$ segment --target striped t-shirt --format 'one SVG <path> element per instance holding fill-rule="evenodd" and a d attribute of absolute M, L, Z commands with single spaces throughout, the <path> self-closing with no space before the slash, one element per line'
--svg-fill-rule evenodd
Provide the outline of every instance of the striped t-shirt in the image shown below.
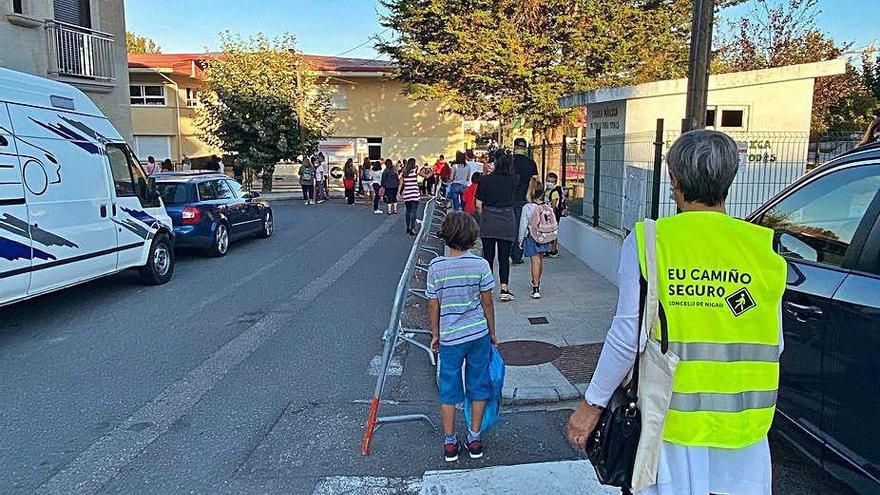
<path fill-rule="evenodd" d="M 401 197 L 401 201 L 418 201 L 420 198 L 420 192 L 418 188 L 418 177 L 416 169 L 414 169 L 410 174 L 403 177 L 403 185 Z"/>
<path fill-rule="evenodd" d="M 440 345 L 456 345 L 480 338 L 488 334 L 488 325 L 480 300 L 481 292 L 493 289 L 495 284 L 492 272 L 486 260 L 469 252 L 457 257 L 437 257 L 430 264 L 428 269 L 426 294 L 430 299 L 439 299 L 440 311 Z"/>

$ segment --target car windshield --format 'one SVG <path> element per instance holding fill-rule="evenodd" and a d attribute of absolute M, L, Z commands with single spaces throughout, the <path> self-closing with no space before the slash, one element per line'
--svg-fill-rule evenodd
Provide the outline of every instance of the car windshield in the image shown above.
<path fill-rule="evenodd" d="M 157 188 L 162 199 L 165 204 L 177 204 L 189 202 L 189 192 L 186 184 L 180 183 L 169 182 L 167 183 L 157 183 Z"/>

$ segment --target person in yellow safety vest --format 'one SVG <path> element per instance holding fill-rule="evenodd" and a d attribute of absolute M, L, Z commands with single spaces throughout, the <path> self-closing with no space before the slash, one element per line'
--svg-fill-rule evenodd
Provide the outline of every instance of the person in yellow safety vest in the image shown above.
<path fill-rule="evenodd" d="M 658 297 L 667 326 L 669 349 L 680 357 L 673 381 L 672 399 L 665 424 L 656 485 L 640 490 L 637 495 L 771 494 L 771 462 L 767 436 L 774 415 L 779 376 L 779 357 L 782 351 L 781 304 L 786 278 L 786 263 L 772 248 L 773 231 L 730 217 L 725 213 L 725 201 L 738 169 L 737 145 L 728 135 L 716 131 L 700 130 L 684 134 L 670 147 L 667 158 L 671 183 L 680 214 L 658 220 L 656 226 Z M 638 328 L 640 289 L 646 268 L 642 222 L 623 242 L 619 271 L 619 303 L 595 372 L 582 403 L 570 417 L 565 435 L 572 444 L 582 449 L 610 398 L 634 364 L 638 333 L 645 346 L 645 330 Z"/>

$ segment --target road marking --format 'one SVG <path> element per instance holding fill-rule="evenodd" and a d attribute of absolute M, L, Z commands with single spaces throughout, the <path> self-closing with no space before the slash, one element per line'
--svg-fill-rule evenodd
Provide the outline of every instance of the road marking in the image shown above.
<path fill-rule="evenodd" d="M 399 356 L 394 355 L 389 362 L 387 376 L 401 376 L 403 371 L 403 365 Z M 378 376 L 382 363 L 382 355 L 377 355 L 372 358 L 370 362 L 368 373 L 369 376 Z"/>
<path fill-rule="evenodd" d="M 336 476 L 322 479 L 317 485 L 312 495 L 336 495 L 340 494 L 355 495 L 419 495 L 421 482 L 416 478 L 355 477 Z"/>
<path fill-rule="evenodd" d="M 249 328 L 226 344 L 199 365 L 119 424 L 114 429 L 94 443 L 36 490 L 35 494 L 94 494 L 144 451 L 152 443 L 169 429 L 173 423 L 186 414 L 227 374 L 288 323 L 301 307 L 312 301 L 358 262 L 396 222 L 396 218 L 390 217 L 341 257 L 325 272 L 295 294 L 289 303 L 282 305 L 278 310 L 268 313 Z"/>

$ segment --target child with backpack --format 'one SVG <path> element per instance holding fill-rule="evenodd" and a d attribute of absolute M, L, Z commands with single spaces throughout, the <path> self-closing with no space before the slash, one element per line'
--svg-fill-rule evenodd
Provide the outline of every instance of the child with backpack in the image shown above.
<path fill-rule="evenodd" d="M 529 202 L 523 207 L 518 238 L 525 257 L 529 257 L 531 264 L 532 299 L 537 299 L 541 298 L 540 285 L 543 269 L 543 256 L 551 251 L 551 243 L 557 239 L 558 233 L 558 224 L 555 213 L 550 205 L 543 201 L 544 191 L 544 186 L 539 179 L 533 177 L 530 182 L 527 195 Z"/>
<path fill-rule="evenodd" d="M 558 177 L 556 173 L 551 172 L 547 174 L 545 186 L 546 194 L 546 201 L 550 204 L 554 211 L 557 223 L 560 223 L 561 218 L 569 215 L 569 200 L 567 190 L 558 184 Z M 551 244 L 551 250 L 547 255 L 548 258 L 554 258 L 558 257 L 558 240 L 554 240 Z"/>
<path fill-rule="evenodd" d="M 479 234 L 479 227 L 473 217 L 463 212 L 450 212 L 443 221 L 439 235 L 448 248 L 448 254 L 434 259 L 428 267 L 426 293 L 428 300 L 428 315 L 432 334 L 431 349 L 440 354 L 438 380 L 444 436 L 444 457 L 447 462 L 457 461 L 462 444 L 471 458 L 482 458 L 483 446 L 480 436 L 487 403 L 494 395 L 490 364 L 492 357 L 492 345 L 496 344 L 494 303 L 492 293 L 495 283 L 491 268 L 486 260 L 470 252 Z M 459 439 L 455 432 L 455 418 L 456 404 L 470 400 L 471 422 L 466 439 Z M 462 365 L 464 369 L 464 385 L 462 379 Z"/>

